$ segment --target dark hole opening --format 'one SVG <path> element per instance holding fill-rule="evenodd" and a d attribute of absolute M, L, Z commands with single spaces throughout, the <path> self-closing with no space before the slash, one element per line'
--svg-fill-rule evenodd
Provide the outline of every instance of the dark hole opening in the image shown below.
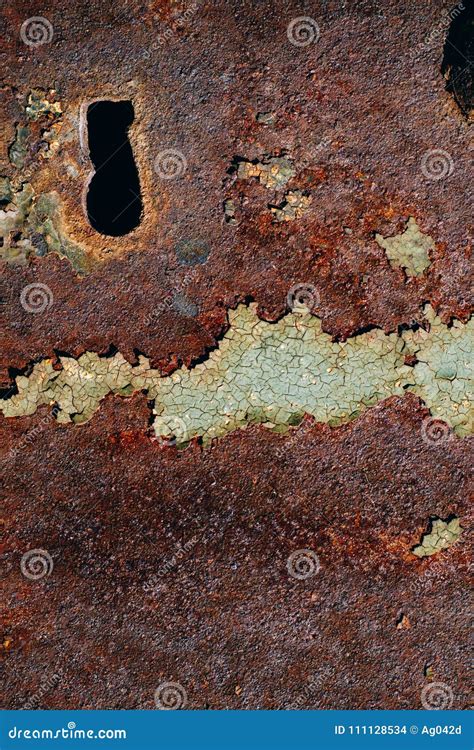
<path fill-rule="evenodd" d="M 466 0 L 459 4 L 451 11 L 450 16 L 452 20 L 445 43 L 442 67 L 442 72 L 447 80 L 447 89 L 454 98 L 464 115 L 469 116 L 474 107 L 474 0 Z"/>
<path fill-rule="evenodd" d="M 90 157 L 96 171 L 91 180 L 87 196 L 87 211 L 90 224 L 96 231 L 109 236 L 121 236 L 127 234 L 139 224 L 143 206 L 141 197 L 139 178 L 128 136 L 128 129 L 134 120 L 134 110 L 131 101 L 101 101 L 90 104 L 87 114 L 88 137 Z"/>

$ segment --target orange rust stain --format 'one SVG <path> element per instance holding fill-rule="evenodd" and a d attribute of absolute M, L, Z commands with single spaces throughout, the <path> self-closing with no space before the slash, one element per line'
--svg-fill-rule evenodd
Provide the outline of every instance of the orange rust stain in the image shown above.
<path fill-rule="evenodd" d="M 143 432 L 137 431 L 122 431 L 108 436 L 109 441 L 113 444 L 119 445 L 124 447 L 137 445 L 143 437 Z"/>
<path fill-rule="evenodd" d="M 0 645 L 0 652 L 3 651 L 7 652 L 11 649 L 13 641 L 11 637 L 5 637 Z"/>

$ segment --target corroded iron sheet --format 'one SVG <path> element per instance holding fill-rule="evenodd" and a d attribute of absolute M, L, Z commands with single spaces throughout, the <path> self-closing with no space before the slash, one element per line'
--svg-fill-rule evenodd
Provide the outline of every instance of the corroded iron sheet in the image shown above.
<path fill-rule="evenodd" d="M 461 28 L 472 28 L 471 4 L 314 0 L 277 6 L 268 0 L 202 2 L 81 0 L 72 4 L 18 0 L 1 8 L 0 278 L 2 331 L 0 432 L 4 584 L 1 649 L 4 707 L 87 708 L 327 708 L 350 709 L 469 708 L 470 702 L 466 667 L 472 450 L 472 89 L 472 42 Z M 91 217 L 90 186 L 100 172 L 104 201 L 120 194 L 91 154 L 90 108 L 98 101 L 128 102 L 125 148 L 138 169 L 130 201 L 143 208 L 138 225 L 121 235 L 102 234 L 100 217 Z"/>

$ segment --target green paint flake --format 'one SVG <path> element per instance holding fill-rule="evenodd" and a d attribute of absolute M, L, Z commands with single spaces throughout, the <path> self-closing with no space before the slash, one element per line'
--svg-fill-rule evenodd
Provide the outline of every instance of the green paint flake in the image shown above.
<path fill-rule="evenodd" d="M 16 128 L 16 132 L 15 139 L 9 149 L 9 158 L 12 164 L 20 170 L 24 167 L 28 151 L 28 141 L 30 133 L 29 128 L 19 124 Z"/>
<path fill-rule="evenodd" d="M 273 157 L 259 162 L 243 161 L 239 163 L 237 173 L 238 179 L 244 179 L 257 178 L 266 188 L 278 190 L 282 188 L 296 173 L 289 159 L 285 157 Z"/>
<path fill-rule="evenodd" d="M 9 149 L 9 160 L 18 169 L 24 169 L 29 155 L 33 157 L 40 156 L 44 158 L 49 158 L 55 154 L 59 147 L 57 131 L 60 126 L 59 121 L 62 114 L 60 102 L 50 102 L 46 97 L 46 92 L 40 89 L 33 89 L 28 96 L 27 103 L 25 107 L 23 121 L 17 125 L 15 139 Z M 34 131 L 30 123 L 42 120 L 51 124 L 51 129 L 42 128 L 40 142 L 35 144 L 29 143 Z"/>
<path fill-rule="evenodd" d="M 439 518 L 433 520 L 427 533 L 423 535 L 421 544 L 413 548 L 413 554 L 420 558 L 433 555 L 440 551 L 449 547 L 457 541 L 461 534 L 460 519 L 456 517 L 449 521 L 445 521 Z"/>
<path fill-rule="evenodd" d="M 450 423 L 460 436 L 473 431 L 472 416 L 463 406 L 472 399 L 472 381 L 466 376 L 466 343 L 470 335 L 472 344 L 472 324 L 458 325 L 449 328 L 441 323 L 430 309 L 426 312 L 432 322 L 430 332 L 403 332 L 402 336 L 375 330 L 354 337 L 345 342 L 333 342 L 330 336 L 322 331 L 320 320 L 303 310 L 290 313 L 275 324 L 259 320 L 254 303 L 229 312 L 229 328 L 219 345 L 205 361 L 189 369 L 184 367 L 165 377 L 151 368 L 147 359 L 141 356 L 137 366 L 129 364 L 120 353 L 107 358 L 88 351 L 79 358 L 60 357 L 60 369 L 54 369 L 51 359 L 35 364 L 30 377 L 20 376 L 16 379 L 18 393 L 0 403 L 0 408 L 8 418 L 32 413 L 42 404 L 57 404 L 56 417 L 61 422 L 84 422 L 91 418 L 103 398 L 110 393 L 126 396 L 136 391 L 145 391 L 154 402 L 156 436 L 167 438 L 179 429 L 181 445 L 196 437 L 202 437 L 204 443 L 252 423 L 260 423 L 273 430 L 286 431 L 300 422 L 306 412 L 318 421 L 337 425 L 354 419 L 366 409 L 392 395 L 403 395 L 407 389 L 421 396 L 432 411 Z M 411 368 L 403 363 L 407 352 L 415 351 L 421 361 Z"/>
<path fill-rule="evenodd" d="M 30 256 L 37 255 L 41 256 L 48 252 L 54 252 L 69 259 L 77 273 L 86 273 L 91 270 L 91 262 L 81 247 L 68 238 L 62 227 L 61 204 L 57 192 L 43 193 L 36 196 L 30 183 L 23 183 L 15 192 L 8 181 L 8 202 L 0 212 L 0 236 L 4 242 L 0 250 L 0 258 L 11 264 L 26 265 Z M 5 178 L 0 178 L 5 186 Z"/>
<path fill-rule="evenodd" d="M 421 276 L 431 263 L 429 255 L 429 250 L 434 250 L 434 242 L 431 237 L 422 233 L 414 218 L 410 217 L 405 232 L 396 236 L 387 238 L 383 238 L 380 234 L 376 234 L 375 238 L 377 242 L 385 251 L 392 267 L 396 268 L 399 267 L 404 268 L 408 276 Z"/>
<path fill-rule="evenodd" d="M 425 316 L 430 325 L 430 330 L 404 331 L 403 336 L 409 354 L 414 354 L 418 362 L 414 368 L 411 391 L 420 397 L 429 407 L 433 416 L 447 422 L 460 437 L 474 433 L 474 323 L 472 319 L 465 325 L 456 319 L 449 328 L 436 316 L 432 308 L 428 306 L 425 311 Z"/>
<path fill-rule="evenodd" d="M 272 112 L 259 112 L 256 116 L 256 121 L 260 124 L 270 126 L 274 126 L 276 119 L 276 115 Z"/>
<path fill-rule="evenodd" d="M 45 117 L 59 117 L 62 113 L 60 102 L 50 102 L 46 97 L 46 91 L 39 89 L 33 89 L 28 96 L 28 99 L 26 109 L 26 115 L 29 120 L 36 121 Z"/>
<path fill-rule="evenodd" d="M 9 203 L 13 198 L 13 193 L 10 182 L 9 178 L 5 177 L 0 177 L 0 203 Z"/>
<path fill-rule="evenodd" d="M 49 252 L 54 252 L 69 259 L 74 269 L 80 274 L 89 273 L 93 265 L 86 252 L 69 238 L 64 230 L 59 195 L 54 191 L 37 195 L 29 181 L 40 167 L 41 160 L 53 158 L 59 152 L 62 110 L 60 103 L 48 100 L 45 90 L 33 89 L 28 97 L 22 122 L 17 127 L 15 140 L 9 150 L 10 161 L 19 169 L 23 170 L 24 182 L 12 181 L 5 177 L 0 177 L 0 237 L 2 241 L 0 248 L 0 259 L 12 264 L 26 265 L 32 255 L 42 256 Z M 50 98 L 54 98 L 55 91 L 50 91 Z"/>
<path fill-rule="evenodd" d="M 8 180 L 8 188 L 4 195 L 8 195 L 8 201 L 0 211 L 0 237 L 2 241 L 0 249 L 0 258 L 12 263 L 26 264 L 27 256 L 34 250 L 27 234 L 22 233 L 32 206 L 34 192 L 30 184 L 25 184 L 14 193 Z M 6 186 L 6 178 L 2 178 Z"/>
<path fill-rule="evenodd" d="M 74 422 L 81 423 L 89 420 L 97 410 L 102 399 L 110 393 L 127 396 L 138 390 L 147 390 L 150 394 L 154 394 L 154 383 L 160 379 L 159 371 L 150 369 L 147 358 L 140 356 L 138 365 L 133 367 L 119 352 L 112 357 L 102 357 L 92 352 L 87 352 L 78 358 L 60 357 L 61 370 L 54 369 L 52 359 L 45 360 L 35 365 L 30 377 L 20 376 L 16 378 L 17 393 L 2 404 L 4 415 L 10 417 L 33 414 L 41 404 L 55 404 L 56 419 L 62 423 Z"/>
<path fill-rule="evenodd" d="M 230 199 L 226 199 L 223 204 L 224 208 L 224 215 L 226 224 L 236 225 L 238 223 L 235 217 L 236 209 L 235 202 Z"/>
<path fill-rule="evenodd" d="M 277 222 L 286 222 L 301 218 L 308 209 L 312 202 L 312 197 L 299 190 L 290 191 L 286 194 L 282 203 L 278 206 L 271 206 L 270 209 L 274 217 Z"/>

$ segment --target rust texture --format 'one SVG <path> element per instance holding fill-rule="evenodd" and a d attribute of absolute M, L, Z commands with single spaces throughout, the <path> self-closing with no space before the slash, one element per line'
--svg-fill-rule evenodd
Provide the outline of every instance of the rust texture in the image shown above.
<path fill-rule="evenodd" d="M 289 289 L 303 282 L 316 292 L 314 309 L 327 333 L 340 341 L 376 326 L 388 333 L 425 324 L 423 309 L 429 302 L 444 322 L 469 320 L 472 310 L 472 122 L 451 94 L 441 67 L 453 6 L 444 0 L 422 5 L 396 0 L 287 2 L 278 11 L 270 0 L 200 2 L 81 0 L 70 4 L 19 0 L 0 9 L 2 81 L 0 176 L 31 184 L 36 194 L 57 192 L 64 236 L 81 249 L 82 269 L 54 252 L 33 254 L 23 264 L 3 262 L 0 267 L 2 341 L 0 387 L 10 395 L 14 376 L 46 357 L 118 350 L 132 363 L 142 353 L 164 374 L 199 361 L 220 344 L 230 307 L 255 300 L 261 318 L 275 322 L 287 312 Z M 154 691 L 163 682 L 183 685 L 189 708 L 244 708 L 421 709 L 421 691 L 431 680 L 448 686 L 453 709 L 471 705 L 466 670 L 469 518 L 473 437 L 428 439 L 422 429 L 430 413 L 415 396 L 391 397 L 348 424 L 335 428 L 306 419 L 283 436 L 255 424 L 203 446 L 196 440 L 182 450 L 156 439 L 150 426 L 152 414 L 144 394 L 109 397 L 89 422 L 79 426 L 58 424 L 45 406 L 29 417 L 0 418 L 4 595 L 0 638 L 4 707 L 19 708 L 40 691 L 44 708 L 155 708 Z M 84 108 L 96 99 L 132 100 L 135 114 L 129 137 L 140 178 L 143 215 L 139 226 L 126 236 L 108 237 L 95 232 L 85 216 L 85 187 L 92 168 L 81 130 Z M 433 242 L 426 271 L 414 277 L 392 264 L 376 238 L 403 234 L 411 217 Z M 31 91 L 49 92 L 62 111 L 32 123 L 22 166 L 12 164 L 11 151 Z M 432 518 L 461 518 L 462 537 L 448 549 L 423 560 L 412 554 Z M 290 179 L 276 189 L 243 168 L 285 158 L 291 166 Z M 21 574 L 20 559 L 30 549 L 48 550 L 55 567 L 38 581 Z M 21 38 L 22 23 L 35 16 L 47 17 L 54 31 L 51 41 L 32 47 Z M 302 580 L 288 573 L 288 559 L 294 551 L 315 550 L 320 569 Z M 317 21 L 317 38 L 307 45 L 293 44 L 287 35 L 290 22 L 303 15 Z M 46 311 L 33 315 L 20 301 L 28 284 L 45 284 L 51 296 Z M 311 198 L 287 220 L 276 221 L 272 207 L 282 207 L 292 194 Z M 174 179 L 164 178 L 159 156 L 171 148 L 184 158 Z M 58 149 L 48 160 L 40 156 L 45 130 L 59 122 Z M 431 164 L 431 152 L 442 150 L 441 178 Z M 49 689 L 40 689 L 57 672 L 60 676 Z"/>

